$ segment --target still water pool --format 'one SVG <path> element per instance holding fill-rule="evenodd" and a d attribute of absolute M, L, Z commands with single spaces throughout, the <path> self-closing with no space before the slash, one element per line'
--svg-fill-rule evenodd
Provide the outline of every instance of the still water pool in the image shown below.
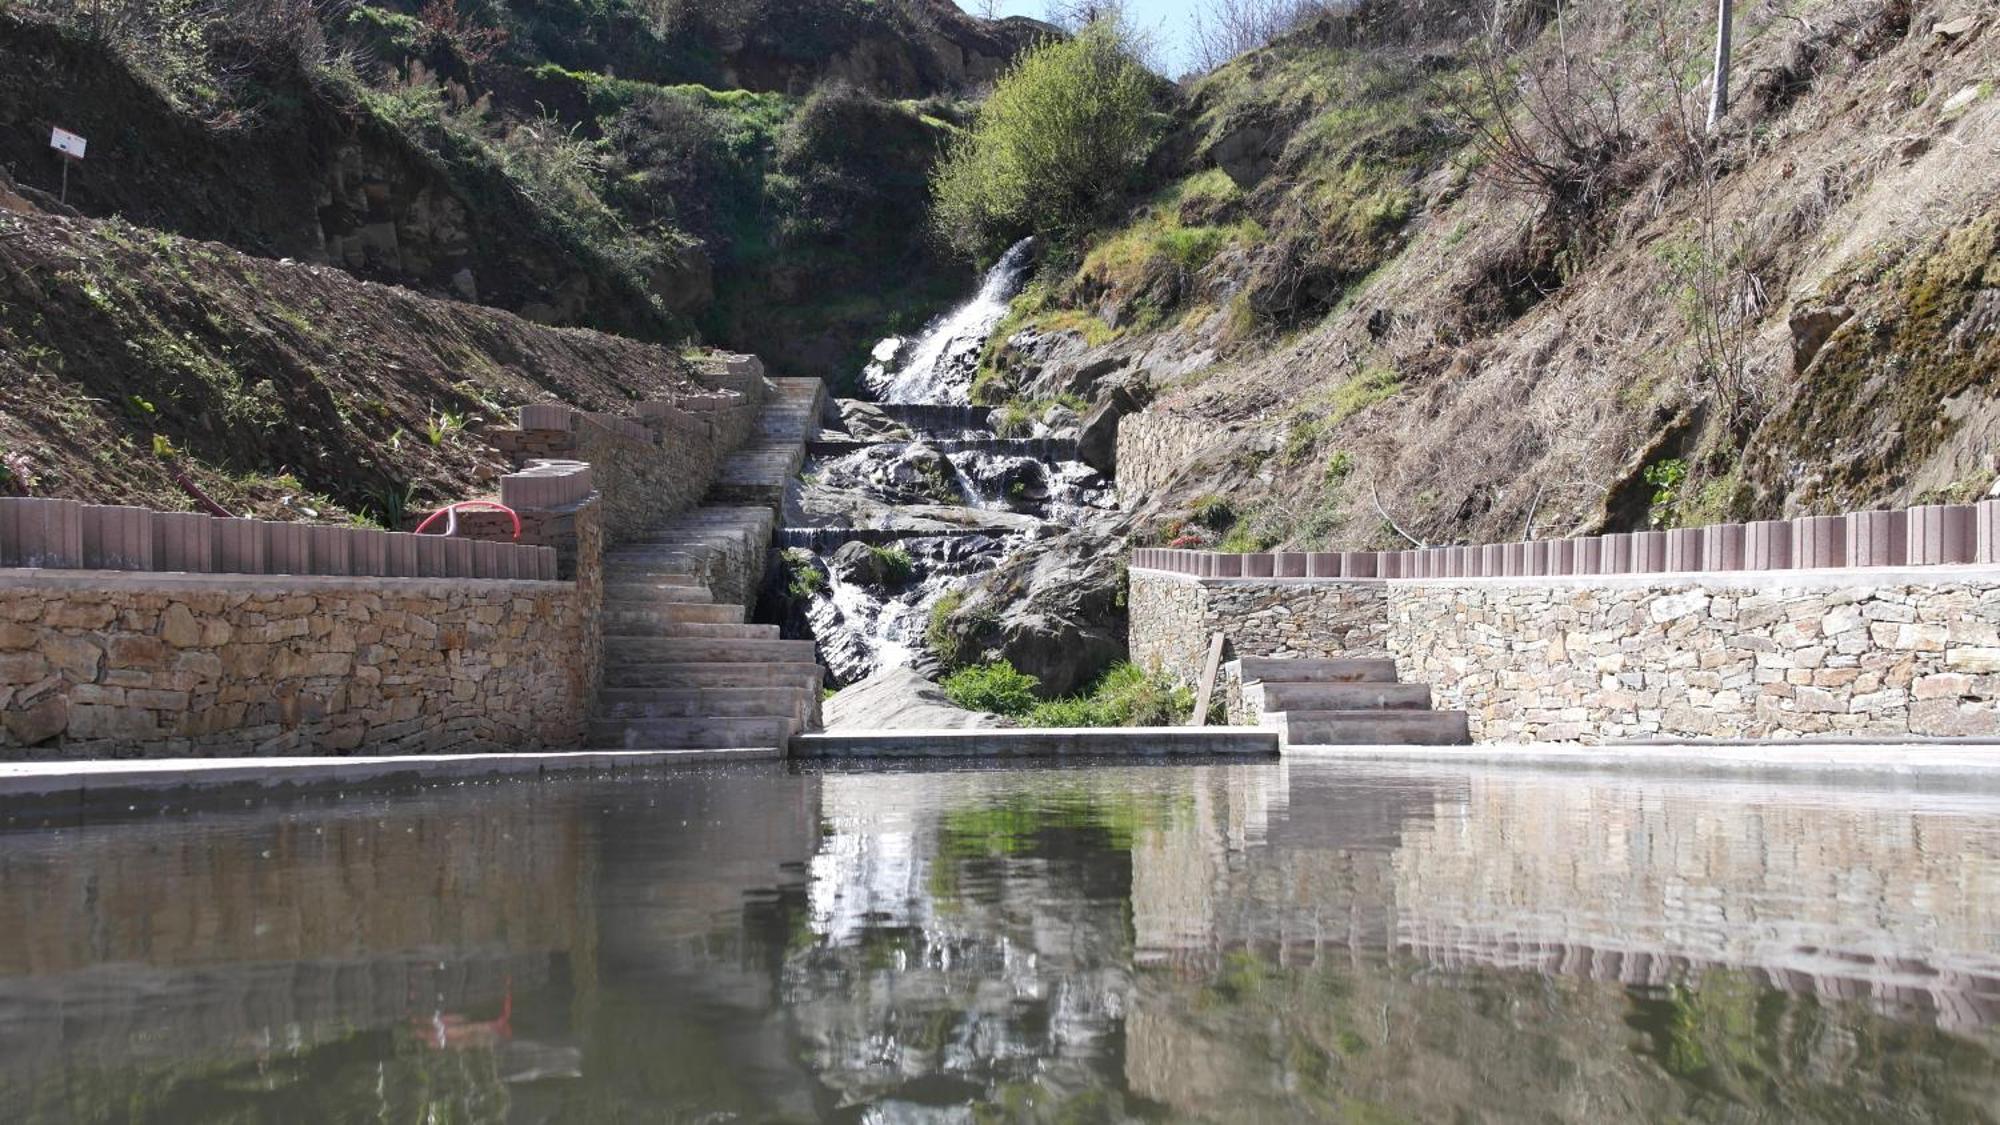
<path fill-rule="evenodd" d="M 2000 1118 L 2000 795 L 1562 773 L 1366 768 L 1297 760 L 1253 764 L 892 772 L 749 769 L 240 804 L 0 832 L 0 1120 L 230 1122 L 1230 1121 L 1463 1122 L 1757 1121 L 1976 1122 Z"/>

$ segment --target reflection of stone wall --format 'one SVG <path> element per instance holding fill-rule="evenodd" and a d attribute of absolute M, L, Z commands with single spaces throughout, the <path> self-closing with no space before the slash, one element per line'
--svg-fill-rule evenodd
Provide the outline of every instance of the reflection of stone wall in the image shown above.
<path fill-rule="evenodd" d="M 1744 801 L 1717 802 L 1714 786 L 1473 776 L 1463 805 L 1439 809 L 1438 828 L 1408 832 L 1395 858 L 1398 943 L 1438 962 L 1514 966 L 1642 983 L 1662 981 L 1680 964 L 1731 964 L 1782 977 L 1786 988 L 1838 998 L 1913 1000 L 1947 1026 L 1984 1026 L 2000 1016 L 2000 852 L 1987 821 L 1943 803 L 1928 809 L 1901 796 L 1863 791 L 1798 800 L 1781 789 L 1721 790 Z"/>
<path fill-rule="evenodd" d="M 1237 656 L 1393 655 L 1404 680 L 1433 684 L 1438 706 L 1469 710 L 1474 736 L 1482 741 L 1599 740 L 1636 737 L 1787 736 L 1835 733 L 1879 736 L 2000 734 L 2000 571 L 1964 569 L 1921 572 L 1859 570 L 1741 576 L 1371 582 L 1204 580 L 1135 569 L 1132 578 L 1130 645 L 1133 659 L 1191 682 L 1199 673 L 1206 636 L 1221 630 Z"/>

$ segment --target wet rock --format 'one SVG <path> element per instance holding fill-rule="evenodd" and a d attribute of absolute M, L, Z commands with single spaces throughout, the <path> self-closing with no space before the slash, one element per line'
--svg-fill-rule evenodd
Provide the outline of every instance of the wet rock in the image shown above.
<path fill-rule="evenodd" d="M 854 400 L 839 400 L 830 405 L 837 422 L 837 431 L 858 439 L 882 441 L 911 440 L 914 436 L 908 427 L 889 417 L 875 404 Z"/>
<path fill-rule="evenodd" d="M 877 589 L 894 589 L 907 584 L 915 574 L 907 554 L 899 554 L 856 541 L 847 543 L 837 550 L 828 562 L 831 572 L 846 583 Z"/>
<path fill-rule="evenodd" d="M 1106 529 L 1084 528 L 1031 543 L 1002 560 L 997 569 L 970 582 L 952 627 L 982 660 L 1003 659 L 1040 680 L 1044 694 L 1054 698 L 1080 691 L 1125 654 L 1125 622 L 1122 544 Z"/>
<path fill-rule="evenodd" d="M 958 708 L 937 684 L 909 667 L 891 667 L 876 673 L 829 698 L 823 706 L 823 722 L 827 731 L 862 729 L 888 730 L 897 729 L 985 729 L 1009 726 L 1007 720 L 995 715 Z"/>

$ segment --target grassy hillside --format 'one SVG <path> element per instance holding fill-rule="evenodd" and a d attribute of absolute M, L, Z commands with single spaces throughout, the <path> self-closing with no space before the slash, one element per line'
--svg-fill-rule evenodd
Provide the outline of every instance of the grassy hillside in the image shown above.
<path fill-rule="evenodd" d="M 1015 309 L 1016 337 L 989 350 L 984 395 L 1027 400 L 1141 379 L 1157 397 L 1136 425 L 1179 435 L 1186 455 L 1141 498 L 1144 536 L 1253 548 L 1280 544 L 1388 547 L 1408 542 L 1477 541 L 1968 498 L 1993 482 L 2000 445 L 1995 301 L 2000 43 L 1989 9 L 1968 0 L 1833 0 L 1738 7 L 1735 106 L 1716 135 L 1703 129 L 1713 6 L 1680 0 L 1528 7 L 1495 41 L 1483 33 L 1479 6 L 1380 1 L 1346 19 L 1324 18 L 1198 82 L 1154 162 L 1154 194 L 1047 271 Z"/>
<path fill-rule="evenodd" d="M 543 328 L 508 314 L 355 280 L 333 269 L 276 262 L 135 226 L 0 210 L 0 383 L 8 389 L 0 421 L 0 491 L 176 509 L 193 506 L 173 478 L 178 471 L 233 511 L 276 518 L 364 518 L 390 526 L 425 504 L 477 494 L 509 465 L 478 437 L 523 402 L 555 399 L 603 410 L 697 385 L 688 366 L 672 351 L 592 331 Z"/>

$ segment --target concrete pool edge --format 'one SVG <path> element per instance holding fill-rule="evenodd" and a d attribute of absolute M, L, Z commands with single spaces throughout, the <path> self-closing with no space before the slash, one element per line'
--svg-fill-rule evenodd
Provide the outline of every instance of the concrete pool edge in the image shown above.
<path fill-rule="evenodd" d="M 1587 771 L 1624 770 L 1671 774 L 1706 774 L 1720 776 L 1801 775 L 1891 779 L 1975 779 L 2000 784 L 2000 742 L 1874 743 L 1828 741 L 1772 743 L 1615 744 L 1588 747 L 1569 744 L 1493 744 L 1458 747 L 1373 746 L 1288 746 L 1286 758 L 1316 761 L 1517 767 Z"/>
<path fill-rule="evenodd" d="M 109 800 L 120 794 L 158 794 L 177 791 L 272 790 L 477 780 L 493 778 L 605 772 L 752 761 L 782 761 L 784 751 L 774 748 L 731 750 L 604 751 L 506 754 L 63 761 L 0 763 L 0 803 Z"/>
<path fill-rule="evenodd" d="M 793 760 L 861 759 L 956 758 L 1017 759 L 1087 757 L 1116 757 L 1152 759 L 1180 756 L 1280 756 L 1281 732 L 1275 728 L 1233 727 L 1150 727 L 1146 728 L 994 728 L 831 731 L 795 736 L 790 745 Z"/>

